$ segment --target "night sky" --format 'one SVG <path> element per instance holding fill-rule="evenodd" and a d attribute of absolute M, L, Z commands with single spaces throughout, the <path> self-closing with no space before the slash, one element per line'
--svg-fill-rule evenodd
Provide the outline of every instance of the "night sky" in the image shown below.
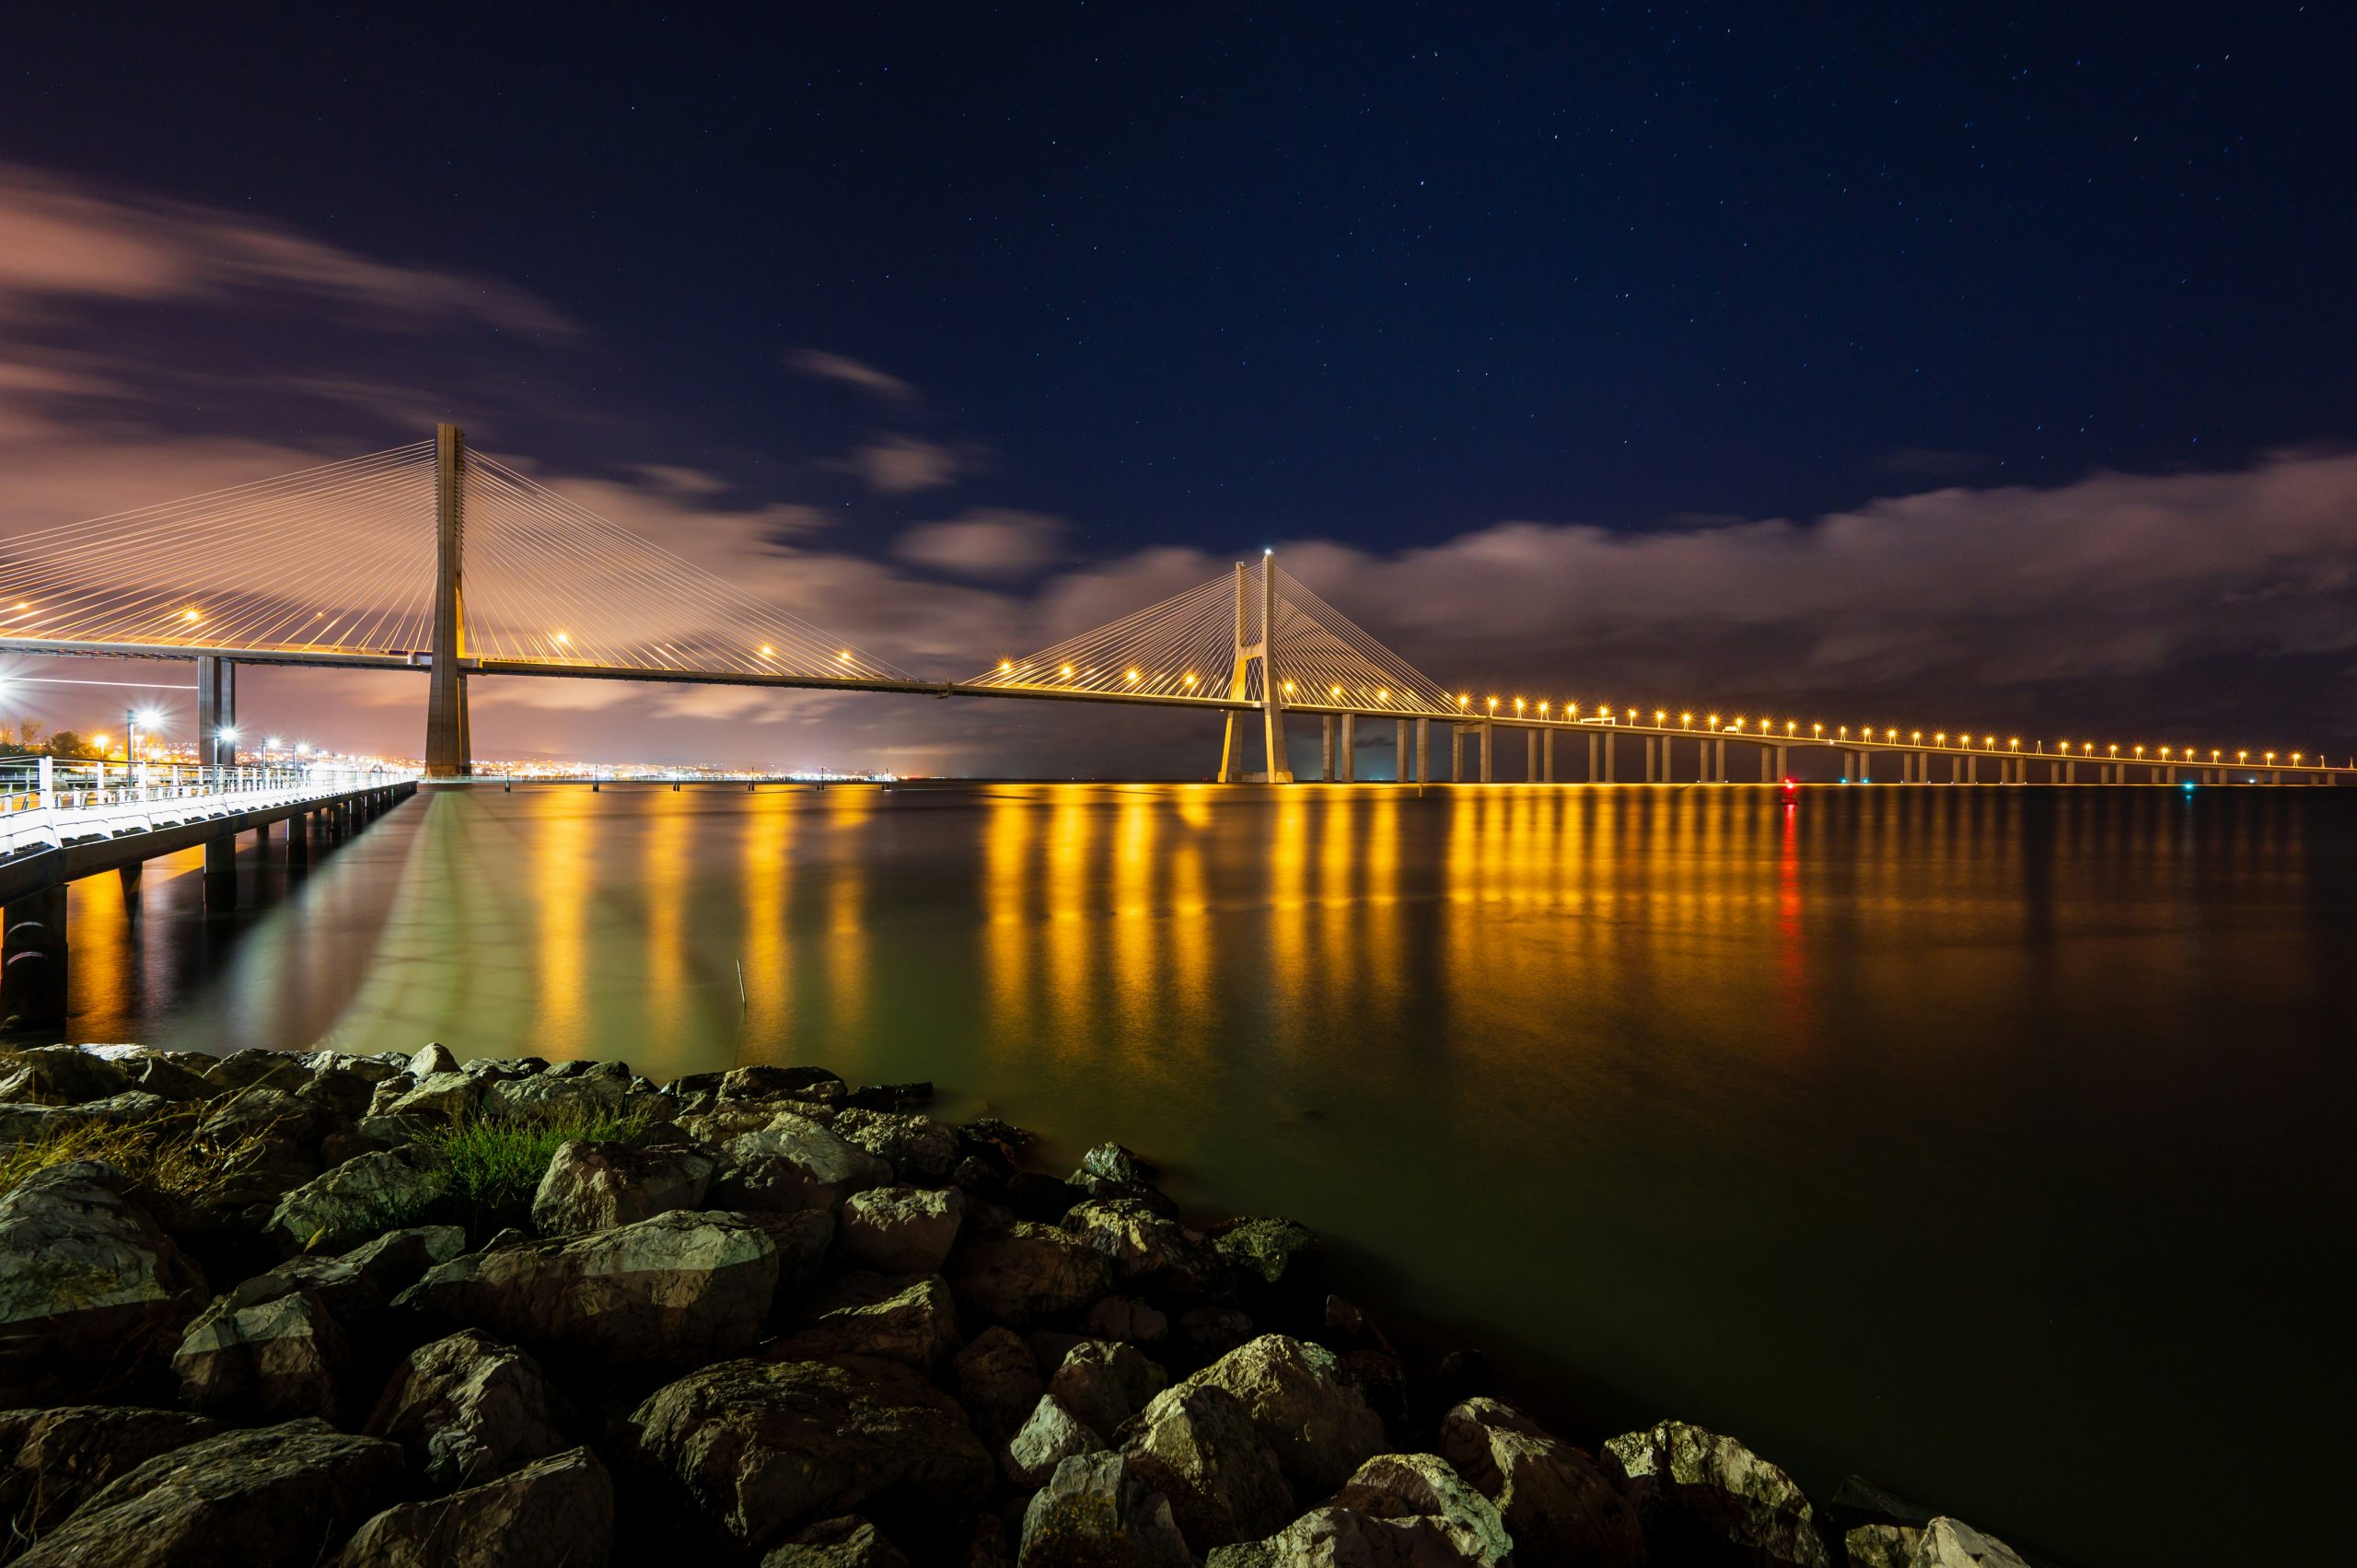
<path fill-rule="evenodd" d="M 1188 586 L 1271 543 L 1305 578 L 1448 687 L 2120 739 L 2350 750 L 2346 687 L 2357 659 L 2357 377 L 2347 13 L 2259 3 L 2237 7 L 938 7 L 787 18 L 417 6 L 276 21 L 19 7 L 0 37 L 0 532 L 50 525 L 414 438 L 454 418 L 482 445 L 923 674 L 958 677 Z M 1171 715 L 1101 724 L 1064 711 L 508 683 L 478 701 L 478 745 L 496 751 L 1020 772 L 1203 772 L 1216 742 Z M 272 719 L 347 745 L 416 746 L 422 682 L 275 673 L 249 689 Z M 78 698 L 60 686 L 28 709 L 71 723 Z"/>

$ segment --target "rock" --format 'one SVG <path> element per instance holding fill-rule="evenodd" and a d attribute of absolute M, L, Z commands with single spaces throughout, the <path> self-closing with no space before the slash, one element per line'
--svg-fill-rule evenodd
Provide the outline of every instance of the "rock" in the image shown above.
<path fill-rule="evenodd" d="M 1019 1328 L 1061 1313 L 1075 1311 L 1107 1293 L 1111 1282 L 1111 1260 L 1072 1234 L 1048 1225 L 1017 1221 L 992 1239 L 968 1245 L 956 1261 L 949 1280 L 959 1302 L 988 1318 Z"/>
<path fill-rule="evenodd" d="M 1260 1299 L 1292 1301 L 1312 1301 L 1323 1295 L 1322 1243 L 1313 1231 L 1293 1221 L 1276 1218 L 1250 1218 L 1234 1222 L 1215 1231 L 1210 1242 L 1215 1255 L 1236 1271 Z"/>
<path fill-rule="evenodd" d="M 1167 1380 L 1163 1369 L 1130 1345 L 1109 1342 L 1083 1341 L 1069 1349 L 1049 1377 L 1048 1392 L 1094 1431 L 1109 1436 L 1164 1389 Z"/>
<path fill-rule="evenodd" d="M 763 1129 L 730 1138 L 724 1147 L 728 1158 L 713 1197 L 744 1209 L 785 1211 L 835 1207 L 853 1193 L 888 1183 L 893 1176 L 888 1162 L 840 1138 L 821 1124 L 794 1111 L 775 1113 Z"/>
<path fill-rule="evenodd" d="M 479 1485 L 523 1463 L 558 1453 L 566 1446 L 552 1410 L 554 1400 L 542 1369 L 531 1357 L 477 1330 L 468 1330 L 417 1348 L 395 1370 L 363 1425 L 363 1433 L 400 1444 L 429 1487 L 437 1491 Z"/>
<path fill-rule="evenodd" d="M 1401 1520 L 1377 1518 L 1350 1508 L 1328 1505 L 1303 1516 L 1276 1535 L 1258 1541 L 1213 1548 L 1207 1556 L 1206 1568 L 1463 1568 L 1471 1560 L 1460 1555 L 1434 1519 L 1418 1517 Z"/>
<path fill-rule="evenodd" d="M 849 1275 L 807 1311 L 804 1326 L 772 1348 L 772 1357 L 785 1360 L 823 1360 L 846 1355 L 879 1356 L 929 1374 L 959 1347 L 960 1336 L 954 1301 L 945 1283 L 936 1276 L 893 1280 L 878 1274 Z"/>
<path fill-rule="evenodd" d="M 396 1301 L 455 1324 L 480 1326 L 497 1337 L 538 1349 L 599 1359 L 616 1365 L 688 1362 L 743 1352 L 757 1340 L 779 1283 L 782 1250 L 771 1228 L 752 1215 L 676 1211 L 584 1237 L 496 1245 L 437 1266 Z"/>
<path fill-rule="evenodd" d="M 273 1212 L 266 1229 L 284 1250 L 340 1253 L 423 1214 L 442 1192 L 444 1180 L 437 1172 L 421 1167 L 399 1153 L 361 1154 L 284 1194 Z"/>
<path fill-rule="evenodd" d="M 257 1048 L 246 1048 L 221 1058 L 203 1071 L 203 1076 L 220 1091 L 238 1092 L 257 1086 L 267 1086 L 291 1094 L 308 1075 L 305 1065 L 291 1054 Z"/>
<path fill-rule="evenodd" d="M 1953 1517 L 1933 1517 L 1919 1537 L 1909 1568 L 2027 1568 L 2026 1562 L 2006 1544 L 1986 1536 Z"/>
<path fill-rule="evenodd" d="M 1486 1354 L 1479 1349 L 1450 1350 L 1436 1362 L 1433 1382 L 1436 1401 L 1446 1406 L 1494 1393 L 1497 1385 Z"/>
<path fill-rule="evenodd" d="M 1122 1144 L 1109 1142 L 1092 1147 L 1083 1155 L 1075 1179 L 1085 1177 L 1135 1186 L 1152 1186 L 1157 1174 L 1150 1164 Z"/>
<path fill-rule="evenodd" d="M 902 1187 L 875 1188 L 846 1198 L 839 1216 L 841 1247 L 857 1263 L 887 1273 L 932 1274 L 941 1272 L 954 1245 L 967 1207 L 963 1193 L 954 1191 Z"/>
<path fill-rule="evenodd" d="M 1193 1568 L 1193 1559 L 1163 1495 L 1130 1471 L 1120 1454 L 1105 1453 L 1064 1458 L 1026 1508 L 1018 1561 L 1022 1568 Z"/>
<path fill-rule="evenodd" d="M 1353 1387 L 1358 1389 L 1380 1418 L 1395 1447 L 1412 1447 L 1404 1436 L 1412 1429 L 1409 1377 L 1405 1365 L 1396 1354 L 1388 1350 L 1363 1347 L 1341 1352 L 1338 1357 L 1340 1375 Z"/>
<path fill-rule="evenodd" d="M 1895 1523 L 1871 1523 L 1851 1528 L 1843 1538 L 1845 1559 L 1848 1568 L 1912 1568 L 1916 1548 L 1925 1533 L 1922 1528 Z"/>
<path fill-rule="evenodd" d="M 1213 1355 L 1225 1353 L 1256 1337 L 1256 1326 L 1250 1316 L 1236 1308 L 1203 1307 L 1186 1309 L 1178 1319 L 1180 1342 L 1202 1353 Z"/>
<path fill-rule="evenodd" d="M 1527 1557 L 1616 1568 L 1643 1562 L 1643 1538 L 1636 1513 L 1588 1455 L 1550 1435 L 1522 1413 L 1496 1400 L 1481 1397 L 1457 1404 L 1443 1418 L 1438 1435 L 1438 1451 L 1456 1471 L 1496 1504 L 1507 1529 Z"/>
<path fill-rule="evenodd" d="M 390 1444 L 339 1434 L 322 1422 L 308 1419 L 269 1427 L 223 1433 L 159 1453 L 98 1490 L 60 1527 L 17 1559 L 17 1568 L 179 1568 L 193 1564 L 237 1564 L 240 1568 L 310 1568 L 336 1548 L 356 1524 L 390 1502 L 400 1484 L 401 1452 Z"/>
<path fill-rule="evenodd" d="M 202 1273 L 145 1211 L 124 1196 L 129 1180 L 112 1166 L 76 1161 L 36 1170 L 0 1198 L 0 1406 L 34 1403 L 44 1388 L 69 1388 L 84 1398 L 116 1380 L 135 1376 L 177 1342 L 180 1328 L 210 1295 Z"/>
<path fill-rule="evenodd" d="M 923 1115 L 846 1108 L 838 1113 L 832 1124 L 835 1132 L 889 1163 L 900 1180 L 938 1182 L 947 1179 L 961 1155 L 954 1128 Z"/>
<path fill-rule="evenodd" d="M 1616 1469 L 1638 1514 L 1648 1550 L 1656 1561 L 1680 1561 L 1738 1550 L 1765 1568 L 1831 1568 L 1831 1557 L 1817 1531 L 1813 1512 L 1805 1496 L 1783 1471 L 1753 1454 L 1736 1440 L 1686 1423 L 1666 1421 L 1646 1431 L 1627 1434 L 1607 1442 L 1603 1458 L 1609 1474 Z"/>
<path fill-rule="evenodd" d="M 200 1053 L 142 1050 L 134 1056 L 122 1059 L 119 1064 L 123 1070 L 126 1086 L 180 1102 L 208 1098 L 218 1090 L 202 1074 L 212 1060 Z"/>
<path fill-rule="evenodd" d="M 16 1542 L 36 1540 L 62 1523 L 85 1498 L 151 1458 L 216 1434 L 220 1424 L 208 1417 L 170 1411 L 97 1406 L 0 1412 L 0 1558 L 8 1555 Z"/>
<path fill-rule="evenodd" d="M 398 1079 L 386 1081 L 371 1102 L 371 1114 L 401 1116 L 411 1115 L 430 1117 L 445 1122 L 456 1122 L 479 1110 L 486 1089 L 482 1076 L 460 1071 L 442 1071 L 418 1079 L 412 1087 L 388 1097 L 385 1091 L 399 1083 Z"/>
<path fill-rule="evenodd" d="M 1002 1455 L 1002 1467 L 1010 1483 L 1027 1492 L 1043 1485 L 1063 1459 L 1105 1449 L 1105 1439 L 1078 1419 L 1051 1395 L 1043 1395 L 1029 1417 L 1008 1442 Z"/>
<path fill-rule="evenodd" d="M 843 1099 L 848 1089 L 838 1075 L 820 1067 L 754 1065 L 737 1068 L 722 1075 L 715 1086 L 720 1099 L 790 1099 L 829 1104 Z"/>
<path fill-rule="evenodd" d="M 675 1210 L 699 1209 L 715 1165 L 710 1157 L 683 1146 L 643 1146 L 621 1143 L 569 1141 L 558 1145 L 530 1205 L 533 1225 L 545 1237 L 610 1229 Z M 575 1079 L 573 1083 L 611 1083 L 607 1079 Z"/>
<path fill-rule="evenodd" d="M 908 1560 L 869 1523 L 853 1515 L 810 1526 L 787 1542 L 772 1550 L 761 1561 L 761 1568 L 908 1568 Z"/>
<path fill-rule="evenodd" d="M 534 1463 L 504 1477 L 433 1501 L 402 1504 L 380 1513 L 360 1527 L 339 1560 L 340 1568 L 603 1568 L 613 1548 L 614 1491 L 606 1469 L 588 1449 L 577 1447 Z"/>
<path fill-rule="evenodd" d="M 353 1334 L 366 1334 L 395 1296 L 434 1266 L 458 1257 L 465 1250 L 465 1232 L 457 1225 L 407 1227 L 388 1233 L 338 1256 L 305 1256 L 279 1263 L 265 1277 L 283 1281 L 285 1290 L 303 1289 L 316 1295 L 339 1324 Z"/>
<path fill-rule="evenodd" d="M 954 1380 L 960 1400 L 974 1419 L 978 1430 L 994 1441 L 1004 1442 L 1023 1422 L 1045 1390 L 1033 1353 L 1021 1338 L 1004 1327 L 993 1327 L 975 1338 L 954 1359 Z"/>
<path fill-rule="evenodd" d="M 1112 1261 L 1117 1284 L 1167 1297 L 1196 1298 L 1213 1291 L 1218 1277 L 1218 1261 L 1184 1226 L 1134 1200 L 1091 1200 L 1074 1205 L 1062 1218 L 1061 1225 Z"/>
<path fill-rule="evenodd" d="M 811 1522 L 873 1505 L 894 1519 L 936 1519 L 979 1504 L 991 1484 L 993 1466 L 955 1402 L 910 1369 L 879 1360 L 857 1359 L 840 1363 L 731 1360 L 700 1370 L 649 1395 L 630 1419 L 630 1441 L 640 1462 L 678 1481 L 706 1517 L 740 1548 L 758 1548 Z"/>
<path fill-rule="evenodd" d="M 0 1065 L 0 1101 L 21 1104 L 72 1105 L 110 1098 L 130 1087 L 127 1074 L 117 1062 L 68 1044 L 22 1050 Z"/>
<path fill-rule="evenodd" d="M 630 1113 L 632 1096 L 627 1077 L 534 1074 L 495 1079 L 486 1083 L 482 1101 L 486 1113 L 496 1115 L 542 1115 L 559 1112 L 619 1117 Z"/>
<path fill-rule="evenodd" d="M 353 1359 L 345 1333 L 316 1295 L 264 1275 L 215 1300 L 190 1324 L 171 1362 L 182 1403 L 210 1415 L 271 1423 L 308 1416 L 332 1420 L 337 1411 L 341 1381 Z"/>
<path fill-rule="evenodd" d="M 1083 1321 L 1083 1328 L 1089 1337 L 1148 1347 L 1161 1343 L 1168 1335 L 1169 1323 L 1167 1315 L 1135 1297 L 1117 1295 L 1105 1297 L 1092 1305 Z M 1237 1341 L 1249 1337 L 1248 1330 Z"/>
<path fill-rule="evenodd" d="M 421 1082 L 435 1075 L 459 1072 L 461 1065 L 451 1050 L 438 1042 L 429 1042 L 408 1060 L 405 1070 L 413 1082 Z"/>
<path fill-rule="evenodd" d="M 1127 1434 L 1121 1450 L 1133 1470 L 1167 1497 L 1176 1521 L 1189 1544 L 1198 1550 L 1265 1537 L 1282 1529 L 1295 1512 L 1295 1495 L 1283 1475 L 1275 1452 L 1260 1434 L 1245 1404 L 1228 1390 L 1210 1384 L 1171 1388 L 1150 1401 Z"/>
<path fill-rule="evenodd" d="M 1428 1521 L 1447 1541 L 1458 1560 L 1485 1568 L 1500 1568 L 1515 1546 L 1495 1506 L 1439 1457 L 1427 1454 L 1381 1454 L 1368 1460 L 1336 1494 L 1336 1505 L 1386 1521 Z"/>
<path fill-rule="evenodd" d="M 1237 1396 L 1250 1414 L 1256 1428 L 1275 1453 L 1285 1476 L 1301 1498 L 1326 1497 L 1386 1445 L 1383 1424 L 1360 1392 L 1341 1377 L 1336 1357 L 1324 1348 L 1280 1335 L 1263 1335 L 1240 1346 L 1175 1387 L 1217 1386 Z"/>

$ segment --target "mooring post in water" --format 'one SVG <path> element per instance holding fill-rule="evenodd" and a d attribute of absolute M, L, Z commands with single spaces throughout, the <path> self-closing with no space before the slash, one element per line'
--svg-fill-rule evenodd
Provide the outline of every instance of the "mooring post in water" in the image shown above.
<path fill-rule="evenodd" d="M 38 889 L 8 904 L 0 918 L 0 1016 L 19 1026 L 52 1025 L 64 1020 L 67 993 L 67 889 L 61 883 Z"/>

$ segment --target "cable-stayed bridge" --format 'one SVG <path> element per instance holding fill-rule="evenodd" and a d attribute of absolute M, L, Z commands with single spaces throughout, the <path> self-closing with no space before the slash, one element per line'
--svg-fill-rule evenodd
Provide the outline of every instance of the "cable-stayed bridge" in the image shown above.
<path fill-rule="evenodd" d="M 1730 749 L 1765 782 L 1787 777 L 1794 750 L 1829 750 L 1846 780 L 1925 783 L 2336 783 L 2357 769 L 2302 752 L 2039 738 L 1472 694 L 1434 682 L 1267 557 L 1035 654 L 950 681 L 920 678 L 479 452 L 447 424 L 434 438 L 256 482 L 0 540 L 0 652 L 194 660 L 201 743 L 216 764 L 235 761 L 235 669 L 241 664 L 414 669 L 429 677 L 424 754 L 428 777 L 464 778 L 472 767 L 467 683 L 488 677 L 600 679 L 1202 709 L 1225 721 L 1220 780 L 1289 781 L 1286 715 L 1320 721 L 1323 778 L 1351 782 L 1363 725 L 1390 726 L 1397 780 L 1433 783 L 1432 728 L 1445 732 L 1450 780 L 1496 780 L 1500 732 L 1523 735 L 1520 777 L 1530 782 L 1729 782 Z"/>

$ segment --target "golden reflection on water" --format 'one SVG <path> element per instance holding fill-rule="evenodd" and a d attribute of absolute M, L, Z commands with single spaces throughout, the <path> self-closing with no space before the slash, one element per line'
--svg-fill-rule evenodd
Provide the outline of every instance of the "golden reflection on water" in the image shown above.
<path fill-rule="evenodd" d="M 591 810 L 575 801 L 576 808 L 551 811 L 540 823 L 531 856 L 531 901 L 536 916 L 537 1014 L 543 1038 L 556 1043 L 595 1040 L 585 989 L 589 976 L 588 925 L 596 857 L 611 850 L 593 833 Z"/>

